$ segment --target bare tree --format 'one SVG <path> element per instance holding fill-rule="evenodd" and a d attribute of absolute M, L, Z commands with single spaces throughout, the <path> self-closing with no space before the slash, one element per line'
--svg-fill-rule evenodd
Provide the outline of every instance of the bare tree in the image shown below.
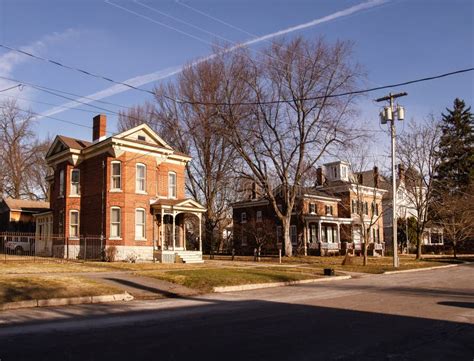
<path fill-rule="evenodd" d="M 217 106 L 213 104 L 178 104 L 173 99 L 185 99 L 207 101 L 211 103 L 215 103 L 221 87 L 221 70 L 217 62 L 205 62 L 198 65 L 186 67 L 176 81 L 156 88 L 155 104 L 148 103 L 142 106 L 138 106 L 121 116 L 118 127 L 123 130 L 142 123 L 146 123 L 156 130 L 179 151 L 189 154 L 193 158 L 187 167 L 187 175 L 186 190 L 189 195 L 207 207 L 204 216 L 205 243 L 212 251 L 215 247 L 220 248 L 223 241 L 223 233 L 230 220 L 229 213 L 229 205 L 235 198 L 234 174 L 233 170 L 237 161 L 235 151 L 221 134 L 221 122 L 218 116 Z"/>
<path fill-rule="evenodd" d="M 150 102 L 146 102 L 142 105 L 138 105 L 133 107 L 128 108 L 127 111 L 120 111 L 118 119 L 118 130 L 123 131 L 127 130 L 144 123 L 156 130 L 158 126 L 158 123 L 156 117 L 156 110 L 154 105 Z"/>
<path fill-rule="evenodd" d="M 241 170 L 241 176 L 255 180 L 270 202 L 282 225 L 286 257 L 292 255 L 292 246 L 290 238 L 290 223 L 298 187 L 302 182 L 302 178 L 333 145 L 345 142 L 354 135 L 348 121 L 354 113 L 353 105 L 354 97 L 349 95 L 334 97 L 335 94 L 352 91 L 361 73 L 359 67 L 350 62 L 351 45 L 342 41 L 330 46 L 324 40 L 308 41 L 298 38 L 288 43 L 277 43 L 266 50 L 265 56 L 252 58 L 244 51 L 220 56 L 218 60 L 222 65 L 223 106 L 219 106 L 219 114 L 224 122 L 225 134 L 246 165 Z"/>
<path fill-rule="evenodd" d="M 457 257 L 457 248 L 465 241 L 474 239 L 474 186 L 470 185 L 467 191 L 462 193 L 458 192 L 454 196 L 451 192 L 441 195 L 439 203 L 437 203 L 437 219 L 436 223 L 440 225 L 443 229 L 444 238 L 452 243 L 454 257 Z"/>
<path fill-rule="evenodd" d="M 415 210 L 416 226 L 416 237 L 417 253 L 416 258 L 420 259 L 422 254 L 423 234 L 430 219 L 429 210 L 431 208 L 434 198 L 435 176 L 439 163 L 439 158 L 437 154 L 439 139 L 441 133 L 439 124 L 433 117 L 429 117 L 431 119 L 419 124 L 411 122 L 408 132 L 400 136 L 398 143 L 398 157 L 402 165 L 406 168 L 405 173 L 404 185 L 402 180 L 398 188 L 406 197 L 409 204 Z"/>
<path fill-rule="evenodd" d="M 46 173 L 47 167 L 44 161 L 44 156 L 49 145 L 48 141 L 40 141 L 36 136 L 32 129 L 33 123 L 33 115 L 18 108 L 15 101 L 5 101 L 0 106 L 0 156 L 2 167 L 2 175 L 3 191 L 5 195 L 13 198 L 46 199 L 47 191 L 47 186 L 44 177 Z"/>

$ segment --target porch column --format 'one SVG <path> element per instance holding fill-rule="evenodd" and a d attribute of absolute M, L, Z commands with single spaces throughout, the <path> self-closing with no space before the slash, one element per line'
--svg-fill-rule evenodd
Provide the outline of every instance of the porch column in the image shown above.
<path fill-rule="evenodd" d="M 320 219 L 318 222 L 318 239 L 321 244 L 322 242 L 322 222 Z"/>
<path fill-rule="evenodd" d="M 161 249 L 163 250 L 165 249 L 164 238 L 164 219 L 163 208 L 161 211 L 161 216 L 160 233 L 160 237 Z"/>
<path fill-rule="evenodd" d="M 304 243 L 304 255 L 307 256 L 307 244 L 308 238 L 307 233 L 308 229 L 308 225 L 307 221 L 305 221 L 304 226 L 305 226 L 303 231 Z"/>
<path fill-rule="evenodd" d="M 337 241 L 338 243 L 342 242 L 340 240 L 340 224 L 338 221 L 337 226 Z"/>
<path fill-rule="evenodd" d="M 183 248 L 186 252 L 186 238 L 185 221 L 185 214 L 183 214 L 182 217 L 182 223 L 180 229 L 181 235 L 182 233 Z"/>
<path fill-rule="evenodd" d="M 173 251 L 175 251 L 176 244 L 175 229 L 175 219 L 176 215 L 173 211 L 172 231 L 172 235 L 173 247 Z"/>
<path fill-rule="evenodd" d="M 200 213 L 198 217 L 199 219 L 199 251 L 202 252 L 202 224 L 201 219 L 202 215 Z"/>
<path fill-rule="evenodd" d="M 153 217 L 152 228 L 152 237 L 153 247 L 153 251 L 155 251 L 156 247 L 156 233 L 155 229 L 156 217 L 156 212 L 154 208 L 152 212 Z"/>

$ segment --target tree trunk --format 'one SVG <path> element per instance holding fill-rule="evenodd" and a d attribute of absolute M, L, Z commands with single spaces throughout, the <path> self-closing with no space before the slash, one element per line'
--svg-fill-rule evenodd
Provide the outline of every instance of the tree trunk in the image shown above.
<path fill-rule="evenodd" d="M 417 249 L 416 260 L 420 260 L 422 256 L 422 235 L 420 235 L 417 231 Z"/>
<path fill-rule="evenodd" d="M 453 257 L 456 258 L 457 258 L 457 254 L 456 249 L 457 242 L 455 241 L 453 241 Z"/>
<path fill-rule="evenodd" d="M 286 257 L 291 257 L 292 255 L 292 247 L 290 235 L 290 219 L 291 215 L 283 220 L 282 221 L 283 238 L 284 242 L 284 253 Z"/>
<path fill-rule="evenodd" d="M 368 265 L 368 245 L 367 241 L 364 241 L 363 259 L 363 265 L 366 266 Z"/>

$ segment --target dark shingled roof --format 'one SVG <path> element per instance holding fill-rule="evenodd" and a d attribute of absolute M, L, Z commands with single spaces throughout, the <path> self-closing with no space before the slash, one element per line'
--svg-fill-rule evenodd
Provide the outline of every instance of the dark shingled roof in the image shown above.
<path fill-rule="evenodd" d="M 82 140 L 72 138 L 61 135 L 57 136 L 67 147 L 81 150 L 93 144 L 94 143 L 90 142 Z"/>

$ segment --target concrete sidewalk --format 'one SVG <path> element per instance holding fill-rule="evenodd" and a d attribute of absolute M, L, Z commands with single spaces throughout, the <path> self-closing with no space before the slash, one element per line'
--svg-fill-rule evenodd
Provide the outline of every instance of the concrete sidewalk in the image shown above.
<path fill-rule="evenodd" d="M 142 300 L 149 300 L 163 298 L 178 298 L 194 296 L 199 293 L 195 290 L 191 289 L 181 285 L 176 284 L 166 281 L 144 276 L 140 276 L 130 272 L 99 272 L 97 273 L 92 273 L 82 274 L 81 276 L 116 287 L 132 295 L 135 299 Z"/>

